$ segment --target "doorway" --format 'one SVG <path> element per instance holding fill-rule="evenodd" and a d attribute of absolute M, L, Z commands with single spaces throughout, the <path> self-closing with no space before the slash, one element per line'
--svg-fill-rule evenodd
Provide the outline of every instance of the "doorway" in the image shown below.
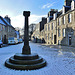
<path fill-rule="evenodd" d="M 6 35 L 4 35 L 4 44 L 8 43 L 7 42 Z"/>
<path fill-rule="evenodd" d="M 56 44 L 56 35 L 54 35 L 54 44 Z"/>
<path fill-rule="evenodd" d="M 69 45 L 71 45 L 71 42 L 72 38 L 70 36 L 69 38 Z"/>

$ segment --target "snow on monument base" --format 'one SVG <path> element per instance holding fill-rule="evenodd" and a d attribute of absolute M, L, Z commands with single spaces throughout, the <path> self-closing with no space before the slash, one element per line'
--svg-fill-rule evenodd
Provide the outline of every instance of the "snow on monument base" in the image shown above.
<path fill-rule="evenodd" d="M 46 66 L 46 61 L 42 58 L 40 57 L 36 54 L 31 54 L 27 55 L 19 53 L 16 54 L 12 57 L 11 57 L 5 61 L 5 66 L 12 69 L 21 70 L 32 70 L 42 68 L 42 67 Z"/>

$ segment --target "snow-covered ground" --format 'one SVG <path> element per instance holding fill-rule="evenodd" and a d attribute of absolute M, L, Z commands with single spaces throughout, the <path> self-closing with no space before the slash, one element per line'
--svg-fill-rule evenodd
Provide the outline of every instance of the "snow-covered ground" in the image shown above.
<path fill-rule="evenodd" d="M 16 53 L 21 53 L 22 51 L 23 43 L 21 44 L 16 45 L 12 45 L 7 47 L 0 48 L 0 75 L 75 75 L 75 53 L 73 52 L 66 51 L 68 52 L 61 50 L 63 49 L 57 49 L 44 46 L 34 43 L 31 43 L 30 41 L 31 52 L 36 53 L 47 61 L 47 66 L 44 67 L 40 69 L 34 70 L 23 71 L 10 69 L 4 66 L 4 64 L 6 60 L 7 59 L 14 55 Z"/>

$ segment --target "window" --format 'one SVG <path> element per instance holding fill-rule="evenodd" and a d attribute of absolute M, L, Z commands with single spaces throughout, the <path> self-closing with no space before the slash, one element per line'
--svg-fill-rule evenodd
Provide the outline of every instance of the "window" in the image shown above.
<path fill-rule="evenodd" d="M 65 37 L 65 29 L 63 29 L 63 37 Z"/>
<path fill-rule="evenodd" d="M 43 33 L 42 31 L 42 35 L 43 37 Z"/>
<path fill-rule="evenodd" d="M 50 38 L 50 33 L 48 33 L 48 41 Z"/>
<path fill-rule="evenodd" d="M 61 18 L 59 18 L 58 23 L 58 25 L 61 25 Z"/>
<path fill-rule="evenodd" d="M 47 35 L 46 33 L 45 38 L 47 41 Z"/>
<path fill-rule="evenodd" d="M 65 14 L 65 6 L 63 6 L 62 13 Z"/>
<path fill-rule="evenodd" d="M 46 26 L 46 32 L 47 30 L 47 24 Z"/>
<path fill-rule="evenodd" d="M 60 32 L 61 32 L 59 28 L 58 30 L 58 37 L 60 37 Z"/>
<path fill-rule="evenodd" d="M 71 21 L 71 14 L 68 14 L 68 23 L 72 22 Z"/>
<path fill-rule="evenodd" d="M 50 24 L 48 24 L 48 30 L 50 30 Z"/>
<path fill-rule="evenodd" d="M 52 23 L 52 26 L 51 28 L 53 31 L 53 27 L 54 23 Z"/>
<path fill-rule="evenodd" d="M 73 0 L 72 0 L 71 5 L 71 9 L 72 11 L 75 7 L 75 1 Z"/>
<path fill-rule="evenodd" d="M 63 24 L 65 24 L 65 15 L 63 18 Z"/>
<path fill-rule="evenodd" d="M 52 41 L 53 39 L 53 33 L 51 35 L 52 37 Z"/>
<path fill-rule="evenodd" d="M 0 27 L 0 31 L 2 31 L 2 24 Z"/>
<path fill-rule="evenodd" d="M 5 30 L 5 26 L 3 26 L 3 30 Z"/>
<path fill-rule="evenodd" d="M 9 31 L 9 26 L 8 28 L 8 33 Z"/>

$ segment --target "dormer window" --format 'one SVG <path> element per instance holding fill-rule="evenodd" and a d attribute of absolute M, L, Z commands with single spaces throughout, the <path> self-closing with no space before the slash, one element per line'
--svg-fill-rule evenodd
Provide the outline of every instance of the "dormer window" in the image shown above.
<path fill-rule="evenodd" d="M 57 13 L 54 13 L 53 15 L 53 19 L 54 21 L 57 17 Z"/>
<path fill-rule="evenodd" d="M 71 9 L 72 11 L 75 7 L 75 1 L 73 0 L 72 0 L 71 5 Z"/>
<path fill-rule="evenodd" d="M 63 6 L 63 9 L 62 14 L 65 14 L 65 6 Z"/>

